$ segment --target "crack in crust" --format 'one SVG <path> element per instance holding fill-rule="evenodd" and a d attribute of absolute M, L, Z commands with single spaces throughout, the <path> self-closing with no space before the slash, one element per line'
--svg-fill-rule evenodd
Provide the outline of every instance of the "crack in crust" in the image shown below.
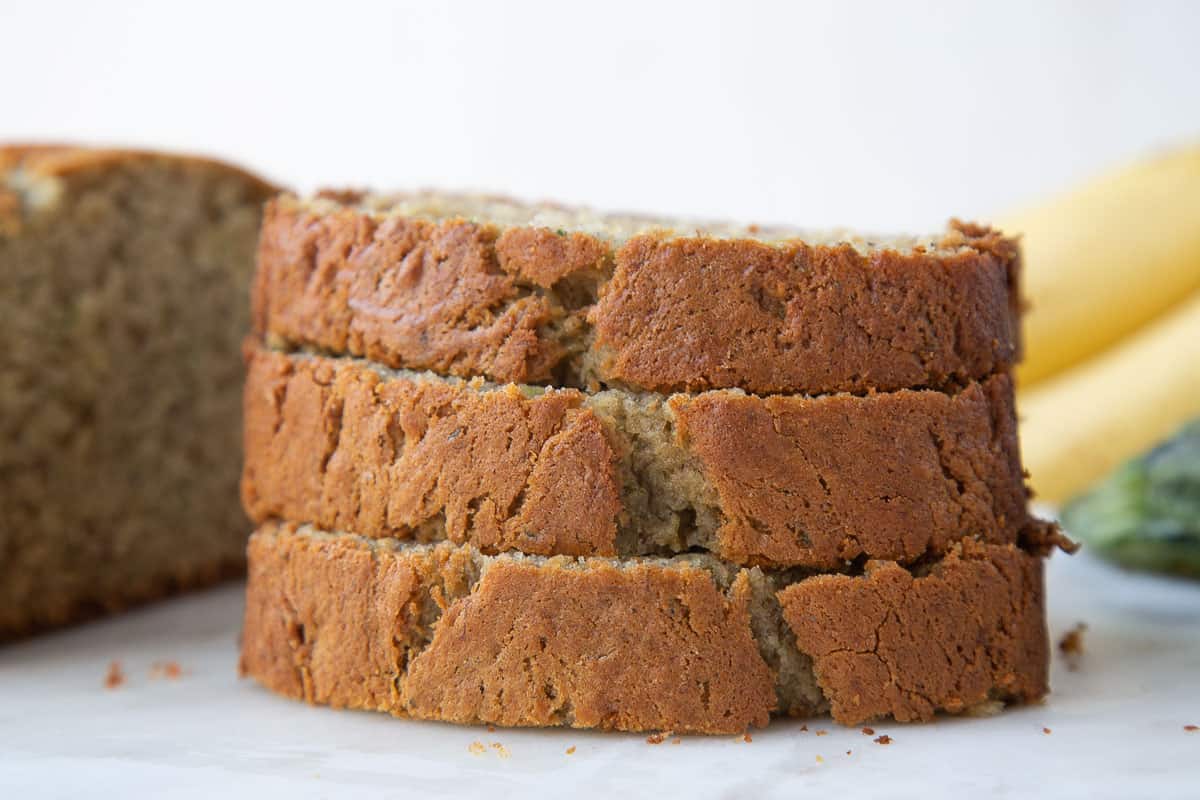
<path fill-rule="evenodd" d="M 863 557 L 913 561 L 928 553 L 942 553 L 958 539 L 973 538 L 1000 543 L 1013 542 L 1027 522 L 1026 491 L 1020 466 L 1010 379 L 1002 375 L 969 386 L 952 396 L 936 392 L 895 392 L 862 398 L 844 395 L 816 398 L 787 396 L 760 398 L 719 392 L 671 398 L 681 434 L 701 462 L 719 497 L 724 520 L 718 534 L 721 557 L 747 563 L 784 563 L 804 551 L 809 565 L 826 567 Z M 1001 420 L 1002 435 L 994 435 L 995 420 Z"/>
<path fill-rule="evenodd" d="M 462 723 L 731 733 L 766 724 L 771 714 L 812 715 L 831 710 L 836 721 L 854 726 L 869 718 L 926 719 L 936 711 L 959 713 L 993 700 L 1031 702 L 1045 694 L 1047 647 L 1043 622 L 1040 560 L 1011 547 L 968 543 L 917 576 L 895 564 L 873 563 L 865 576 L 811 576 L 741 568 L 701 556 L 625 560 L 489 556 L 453 544 L 417 545 L 316 531 L 303 526 L 268 524 L 252 536 L 241 669 L 270 689 L 308 702 Z"/>
<path fill-rule="evenodd" d="M 281 197 L 269 205 L 260 245 L 254 301 L 258 333 L 301 345 L 367 358 L 390 366 L 517 383 L 623 387 L 661 392 L 738 388 L 758 393 L 860 393 L 916 387 L 952 388 L 1008 368 L 1019 357 L 1018 253 L 1014 242 L 987 228 L 954 221 L 940 242 L 907 250 L 782 241 L 638 233 L 622 243 L 575 231 L 555 231 L 531 225 L 500 226 L 458 218 L 425 219 Z"/>
<path fill-rule="evenodd" d="M 779 592 L 783 614 L 794 633 L 798 647 L 813 657 L 816 679 L 829 698 L 835 718 L 851 726 L 887 715 L 901 721 L 929 720 L 938 711 L 961 713 L 997 700 L 1030 702 L 1047 693 L 1048 648 L 1044 614 L 1041 560 L 1018 549 L 982 545 L 967 541 L 918 576 L 892 563 L 868 562 L 865 576 L 815 576 Z"/>

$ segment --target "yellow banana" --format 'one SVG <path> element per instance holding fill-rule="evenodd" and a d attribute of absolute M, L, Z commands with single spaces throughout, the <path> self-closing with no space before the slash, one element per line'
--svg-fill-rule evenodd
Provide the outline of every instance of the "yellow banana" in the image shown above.
<path fill-rule="evenodd" d="M 1142 452 L 1168 436 L 1186 420 L 1200 415 L 1200 290 L 1182 304 L 1111 349 L 1023 392 L 1017 397 L 1022 449 L 1032 486 L 1039 499 L 1061 503 L 1099 479 L 1124 460 Z"/>
<path fill-rule="evenodd" d="M 1004 233 L 1021 233 L 1024 258 L 1024 294 L 1032 304 L 1024 322 L 1026 362 L 1016 370 L 1020 385 L 1029 386 L 1104 350 L 1200 288 L 1200 144 L 1105 175 L 1076 190 L 995 223 Z"/>

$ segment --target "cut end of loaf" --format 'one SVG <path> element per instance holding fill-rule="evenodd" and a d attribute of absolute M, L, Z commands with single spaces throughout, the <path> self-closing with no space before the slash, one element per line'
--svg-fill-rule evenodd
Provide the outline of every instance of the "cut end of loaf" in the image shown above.
<path fill-rule="evenodd" d="M 0 351 L 0 549 L 0 638 L 8 638 L 92 616 L 236 574 L 244 563 L 245 519 L 238 507 L 240 343 L 248 324 L 246 297 L 262 206 L 274 190 L 265 183 L 234 168 L 198 159 L 157 154 L 50 147 L 0 148 L 0 216 L 0 273 L 8 290 L 0 301 L 0 336 L 13 345 Z"/>

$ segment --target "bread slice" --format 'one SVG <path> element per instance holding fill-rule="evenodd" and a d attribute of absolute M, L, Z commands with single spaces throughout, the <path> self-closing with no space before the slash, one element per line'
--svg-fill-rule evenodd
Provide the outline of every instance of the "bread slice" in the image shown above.
<path fill-rule="evenodd" d="M 945 233 L 922 239 L 869 239 L 842 232 L 828 234 L 611 216 L 553 206 L 528 206 L 493 198 L 430 194 L 382 197 L 345 193 L 304 200 L 282 196 L 266 211 L 254 297 L 257 330 L 268 338 L 368 358 L 390 366 L 498 381 L 580 387 L 622 387 L 662 392 L 738 387 L 756 393 L 820 393 L 954 387 L 1010 367 L 1019 353 L 1018 251 L 1014 241 L 982 226 L 954 222 Z"/>
<path fill-rule="evenodd" d="M 238 506 L 241 340 L 248 326 L 247 295 L 262 204 L 275 190 L 259 179 L 221 163 L 159 154 L 55 147 L 0 147 L 0 154 L 0 356 L 0 640 L 159 596 L 176 588 L 207 583 L 242 569 L 247 524 Z"/>
<path fill-rule="evenodd" d="M 996 709 L 1001 703 L 1037 700 L 1048 690 L 1041 559 L 1010 546 L 964 542 L 938 561 L 910 570 L 889 562 L 869 562 L 863 574 L 821 575 L 739 568 L 700 554 L 663 559 L 546 558 L 512 554 L 490 556 L 448 543 L 425 545 L 322 532 L 305 526 L 267 524 L 252 536 L 241 670 L 275 692 L 316 703 L 460 723 L 731 733 L 766 724 L 771 714 L 811 715 L 831 711 L 835 720 L 852 726 L 882 716 L 904 721 L 929 719 L 938 711 L 957 713 Z"/>
<path fill-rule="evenodd" d="M 970 537 L 1002 544 L 1016 541 L 1029 520 L 1018 450 L 1011 381 L 1001 374 L 953 393 L 908 390 L 862 397 L 849 395 L 756 397 L 734 389 L 665 397 L 610 389 L 596 394 L 440 378 L 428 373 L 399 372 L 354 359 L 274 352 L 250 342 L 246 354 L 244 505 L 255 522 L 285 518 L 372 536 L 468 543 L 490 553 L 512 550 L 544 555 L 632 555 L 707 550 L 733 562 L 829 569 L 863 557 L 910 562 Z"/>

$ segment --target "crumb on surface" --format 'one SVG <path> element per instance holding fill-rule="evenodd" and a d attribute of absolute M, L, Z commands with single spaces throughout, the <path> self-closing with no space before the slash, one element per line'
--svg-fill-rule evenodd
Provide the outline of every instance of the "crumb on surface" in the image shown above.
<path fill-rule="evenodd" d="M 104 682 L 105 689 L 114 689 L 118 688 L 124 684 L 126 679 L 120 661 L 114 660 L 109 663 Z"/>
<path fill-rule="evenodd" d="M 800 728 L 801 733 L 802 732 L 806 732 L 809 730 L 807 724 L 802 724 Z"/>
<path fill-rule="evenodd" d="M 820 754 L 816 755 L 816 762 L 818 763 L 822 763 L 825 761 L 824 760 Z"/>
<path fill-rule="evenodd" d="M 1043 734 L 1044 734 L 1048 735 L 1052 733 L 1052 730 L 1048 727 L 1043 727 L 1042 730 Z"/>
<path fill-rule="evenodd" d="M 575 753 L 577 748 L 573 745 L 572 745 L 565 750 L 566 755 L 571 755 Z"/>
<path fill-rule="evenodd" d="M 751 743 L 753 740 L 751 735 L 748 731 L 742 736 L 744 743 Z"/>
<path fill-rule="evenodd" d="M 153 663 L 150 670 L 150 677 L 155 678 L 164 678 L 174 680 L 182 676 L 183 672 L 182 668 L 176 661 L 157 662 Z"/>
<path fill-rule="evenodd" d="M 469 752 L 476 755 L 483 754 L 486 750 L 485 745 L 479 741 L 472 741 L 468 747 Z"/>
<path fill-rule="evenodd" d="M 667 735 L 666 733 L 655 733 L 647 736 L 646 741 L 648 744 L 655 745 L 661 744 L 666 739 Z"/>
<path fill-rule="evenodd" d="M 680 737 L 675 737 L 671 742 L 672 745 L 677 745 L 681 744 L 682 740 Z"/>
<path fill-rule="evenodd" d="M 893 741 L 889 735 L 883 734 L 873 740 L 875 742 L 881 745 L 889 745 Z"/>
<path fill-rule="evenodd" d="M 1189 732 L 1195 732 L 1200 730 L 1200 726 L 1193 724 L 1188 724 L 1183 726 L 1184 731 Z"/>
<path fill-rule="evenodd" d="M 505 759 L 509 758 L 511 754 L 503 744 L 499 742 L 493 742 L 489 745 L 492 749 L 496 750 L 500 758 Z"/>
<path fill-rule="evenodd" d="M 495 732 L 496 729 L 494 725 L 490 724 L 486 725 L 486 730 L 489 732 Z"/>
<path fill-rule="evenodd" d="M 829 734 L 828 730 L 822 729 L 818 729 L 815 733 L 816 736 L 824 736 Z"/>
<path fill-rule="evenodd" d="M 875 733 L 874 729 L 869 727 L 864 727 L 860 730 L 862 734 L 868 736 L 873 736 Z"/>
<path fill-rule="evenodd" d="M 1085 650 L 1083 637 L 1088 628 L 1085 623 L 1079 622 L 1059 639 L 1058 648 L 1066 661 L 1068 669 L 1074 671 L 1078 668 Z"/>

